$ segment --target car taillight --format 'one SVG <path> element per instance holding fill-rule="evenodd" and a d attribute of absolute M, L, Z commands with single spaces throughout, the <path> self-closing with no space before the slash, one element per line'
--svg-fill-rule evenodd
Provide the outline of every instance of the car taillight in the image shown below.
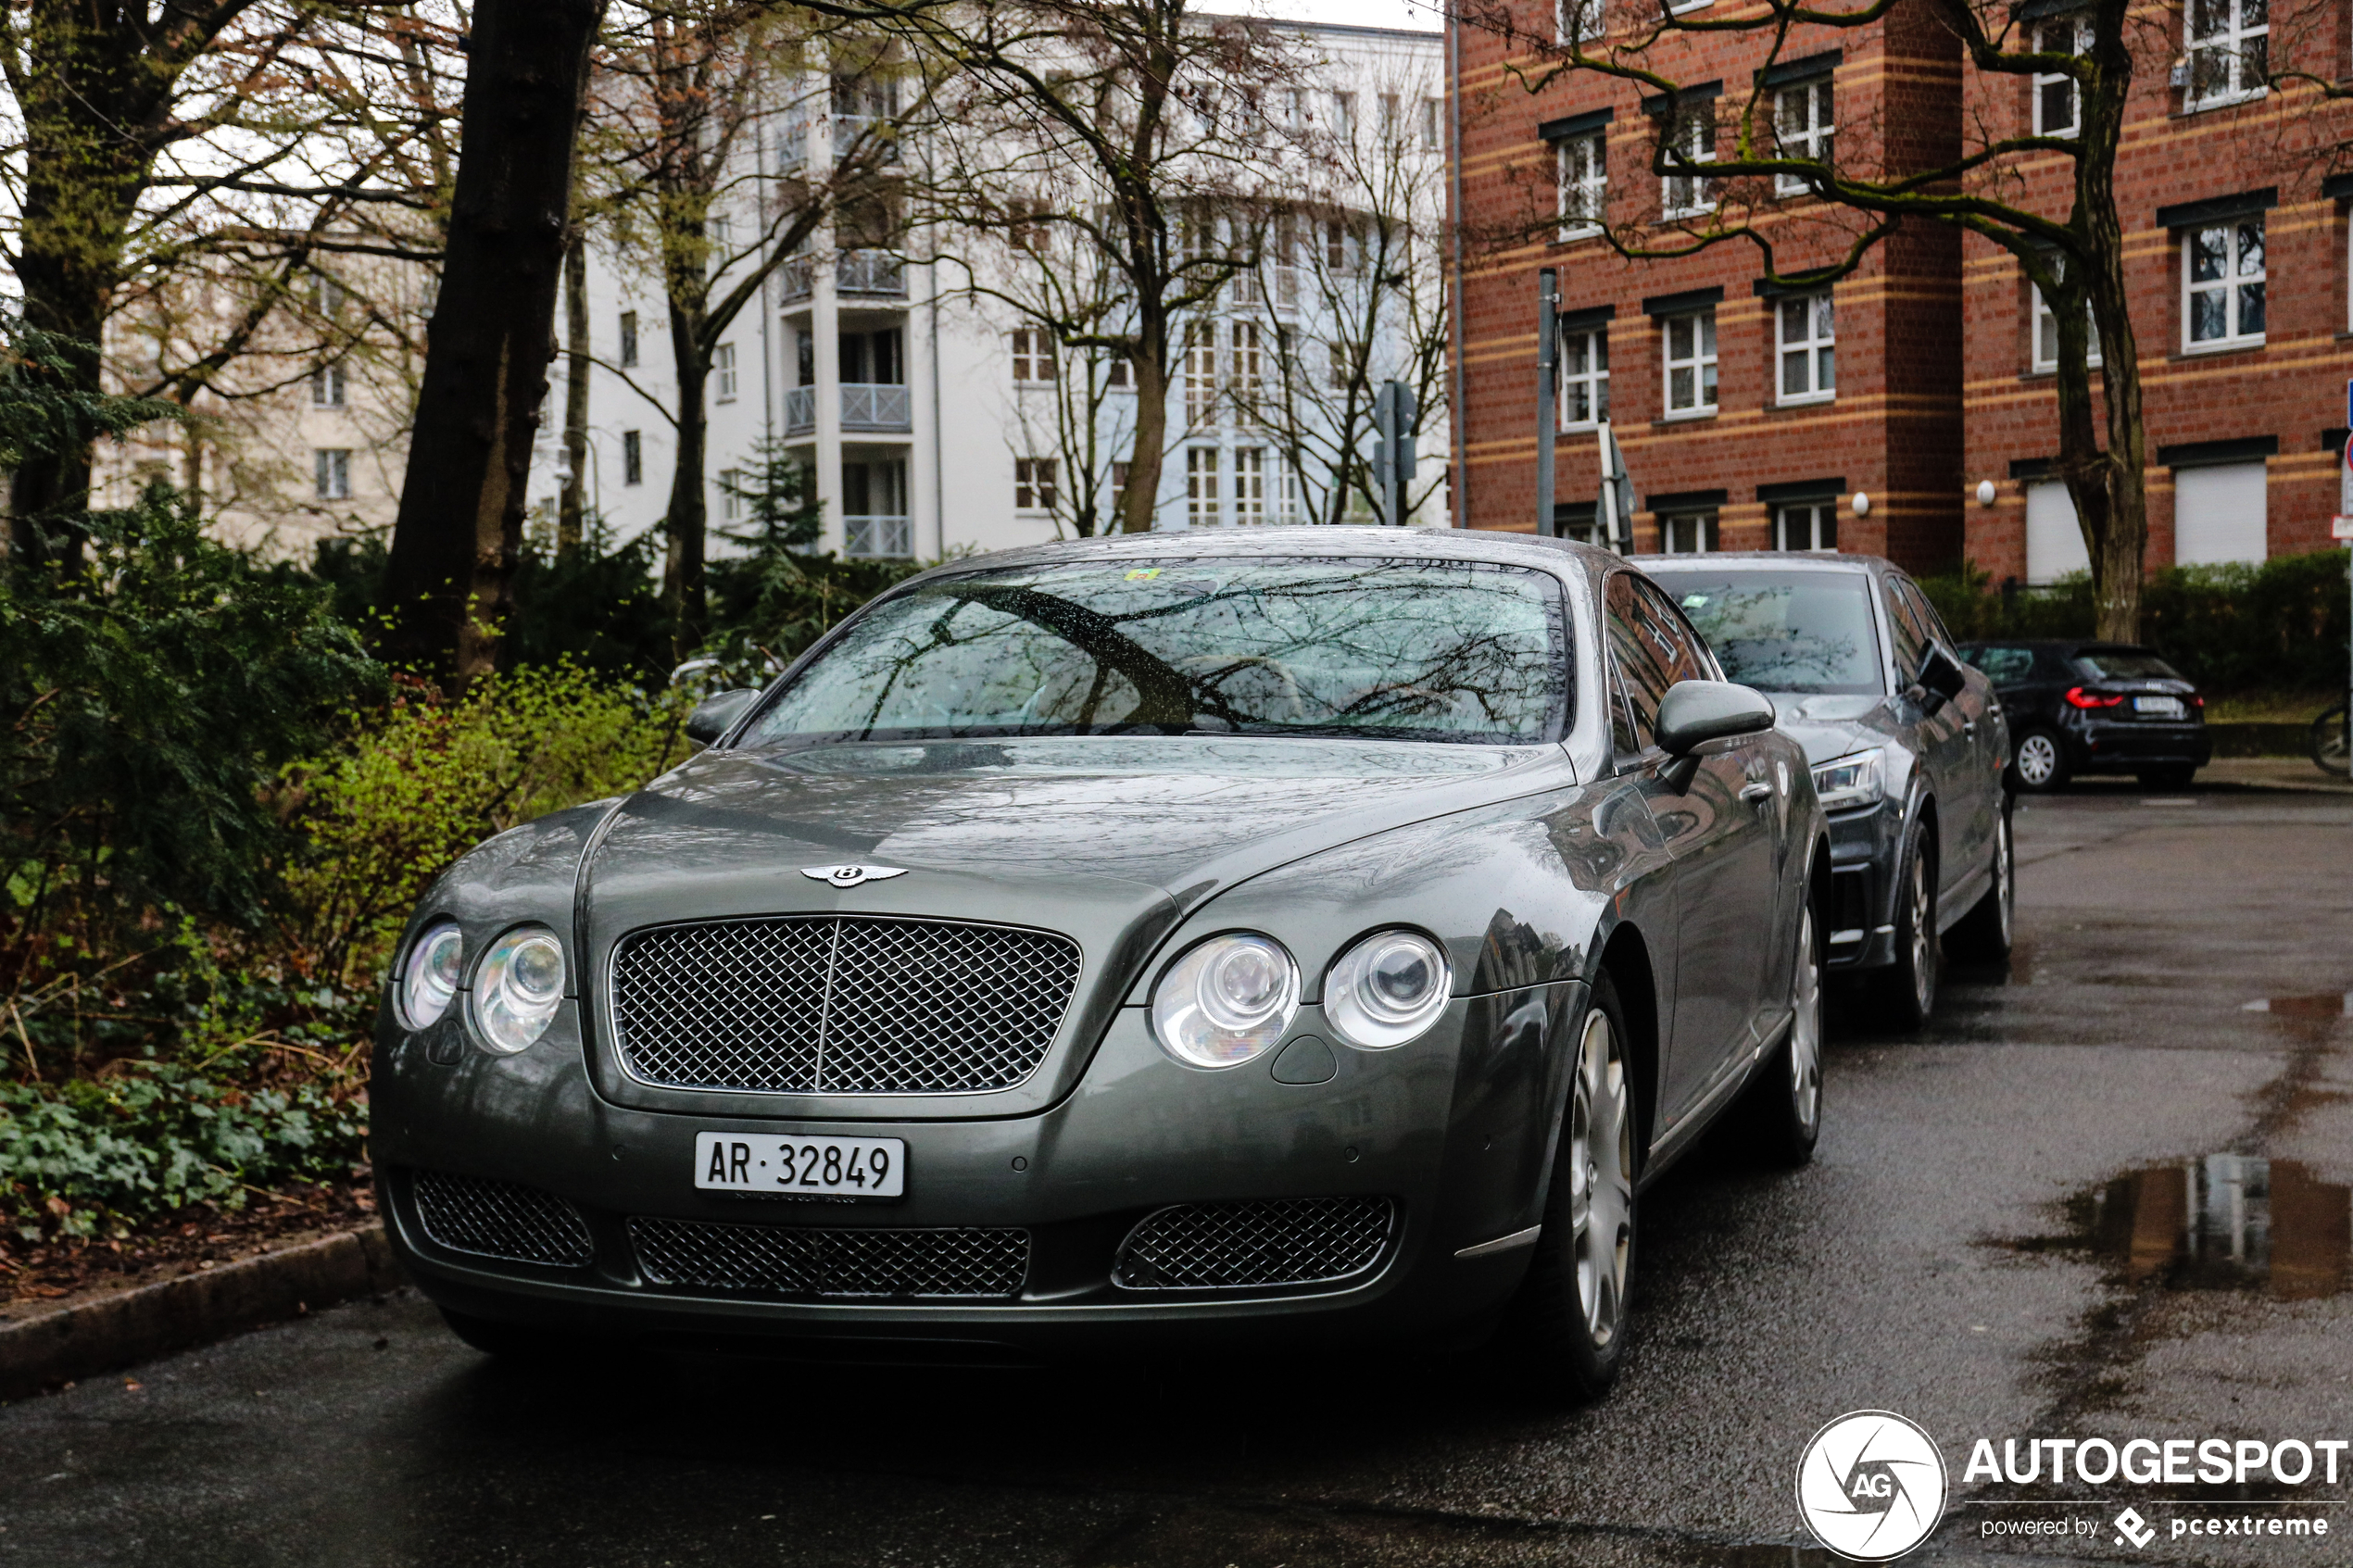
<path fill-rule="evenodd" d="M 2105 694 L 2088 691 L 2082 686 L 2068 689 L 2063 699 L 2071 706 L 2083 709 L 2109 708 L 2120 705 L 2125 699 L 2121 694 Z"/>
<path fill-rule="evenodd" d="M 2206 705 L 2203 696 L 2193 694 L 2187 699 L 2194 708 L 2202 710 Z"/>

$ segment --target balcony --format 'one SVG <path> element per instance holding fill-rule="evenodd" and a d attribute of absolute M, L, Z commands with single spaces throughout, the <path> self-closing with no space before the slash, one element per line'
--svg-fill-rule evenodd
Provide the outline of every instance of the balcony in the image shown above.
<path fill-rule="evenodd" d="M 789 303 L 809 299 L 812 291 L 812 269 L 811 259 L 805 256 L 793 256 L 779 265 L 776 274 L 780 301 Z"/>
<path fill-rule="evenodd" d="M 883 432 L 904 433 L 912 431 L 912 404 L 909 386 L 899 384 L 843 383 L 840 388 L 841 428 L 846 432 Z"/>
<path fill-rule="evenodd" d="M 841 253 L 835 264 L 836 287 L 840 295 L 905 298 L 907 295 L 904 263 L 897 257 L 877 250 L 853 250 Z"/>
<path fill-rule="evenodd" d="M 845 556 L 851 558 L 906 558 L 913 556 L 912 519 L 905 515 L 844 515 Z"/>
<path fill-rule="evenodd" d="M 885 165 L 896 164 L 900 157 L 896 130 L 888 115 L 836 113 L 831 117 L 832 144 L 837 164 L 843 161 L 860 147 L 862 138 L 872 137 L 866 144 L 874 161 Z"/>
<path fill-rule="evenodd" d="M 810 433 L 815 427 L 815 388 L 812 386 L 786 388 L 784 398 L 784 424 L 786 434 L 792 435 Z"/>

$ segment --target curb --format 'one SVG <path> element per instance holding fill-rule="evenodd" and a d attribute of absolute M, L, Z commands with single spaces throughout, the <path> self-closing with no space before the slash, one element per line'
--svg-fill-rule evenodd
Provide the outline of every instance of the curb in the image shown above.
<path fill-rule="evenodd" d="M 403 1283 L 380 1223 L 254 1256 L 211 1269 L 87 1299 L 0 1324 L 0 1400 L 18 1399 L 62 1383 L 181 1350 L 359 1296 L 388 1290 Z"/>

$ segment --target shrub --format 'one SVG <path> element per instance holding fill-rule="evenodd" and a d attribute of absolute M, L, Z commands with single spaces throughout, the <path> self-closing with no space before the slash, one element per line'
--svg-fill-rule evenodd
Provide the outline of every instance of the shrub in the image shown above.
<path fill-rule="evenodd" d="M 492 834 L 555 809 L 627 792 L 683 759 L 690 748 L 683 734 L 685 696 L 666 692 L 651 698 L 567 664 L 488 677 L 454 703 L 421 683 L 405 683 L 388 711 L 356 724 L 349 745 L 285 770 L 283 801 L 306 845 L 284 873 L 293 910 L 288 940 L 302 971 L 335 985 L 366 985 L 381 970 L 409 910 L 429 882 L 465 850 Z"/>

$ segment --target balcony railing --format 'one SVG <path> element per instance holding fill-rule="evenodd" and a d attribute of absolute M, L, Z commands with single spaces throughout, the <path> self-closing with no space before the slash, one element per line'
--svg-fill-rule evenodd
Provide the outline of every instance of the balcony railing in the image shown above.
<path fill-rule="evenodd" d="M 886 252 L 872 250 L 854 250 L 843 252 L 837 259 L 835 270 L 837 288 L 842 294 L 905 298 L 907 292 L 904 264 L 900 258 Z"/>
<path fill-rule="evenodd" d="M 809 298 L 812 291 L 812 268 L 810 258 L 805 256 L 794 256 L 779 265 L 777 275 L 780 300 L 788 303 Z"/>
<path fill-rule="evenodd" d="M 899 154 L 895 130 L 888 116 L 837 113 L 832 116 L 832 144 L 837 163 L 840 162 L 860 148 L 862 136 L 871 138 L 866 144 L 867 154 L 875 161 L 886 164 L 898 163 Z"/>
<path fill-rule="evenodd" d="M 841 426 L 844 431 L 873 432 L 906 432 L 912 430 L 912 406 L 909 387 L 903 385 L 863 383 L 843 383 L 840 388 Z"/>
<path fill-rule="evenodd" d="M 815 387 L 812 386 L 786 388 L 784 402 L 784 424 L 786 434 L 803 434 L 814 430 L 816 417 Z"/>
<path fill-rule="evenodd" d="M 855 558 L 905 558 L 913 556 L 912 519 L 905 515 L 845 515 L 845 556 Z"/>

